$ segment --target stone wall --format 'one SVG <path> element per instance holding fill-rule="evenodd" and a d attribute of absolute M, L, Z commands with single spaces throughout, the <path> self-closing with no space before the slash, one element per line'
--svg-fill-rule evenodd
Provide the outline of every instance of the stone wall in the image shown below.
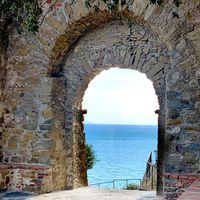
<path fill-rule="evenodd" d="M 23 190 L 32 192 L 43 193 L 50 192 L 53 190 L 52 185 L 52 169 L 46 166 L 38 165 L 15 164 L 1 164 L 0 167 L 0 183 L 1 189 L 0 191 L 21 191 Z"/>
<path fill-rule="evenodd" d="M 150 4 L 149 0 L 139 1 L 141 0 L 130 1 L 128 7 L 119 7 L 119 11 L 112 13 L 108 12 L 103 4 L 99 5 L 100 10 L 97 14 L 93 8 L 87 9 L 82 1 L 78 1 L 75 5 L 67 0 L 62 0 L 60 6 L 53 10 L 47 16 L 38 33 L 34 36 L 19 35 L 15 33 L 9 34 L 9 43 L 7 51 L 3 51 L 4 64 L 1 63 L 1 76 L 6 70 L 3 81 L 0 87 L 2 96 L 0 106 L 0 147 L 0 162 L 4 165 L 9 166 L 18 164 L 45 165 L 52 170 L 52 190 L 68 189 L 87 185 L 87 178 L 85 160 L 84 138 L 81 109 L 81 104 L 84 93 L 90 81 L 103 70 L 113 67 L 129 68 L 144 73 L 153 83 L 160 104 L 158 145 L 159 165 L 158 179 L 160 195 L 164 192 L 169 196 L 174 194 L 164 187 L 167 180 L 163 173 L 176 173 L 180 174 L 191 173 L 195 174 L 199 171 L 200 155 L 199 121 L 200 105 L 199 97 L 200 57 L 200 32 L 199 25 L 200 21 L 199 10 L 200 2 L 183 0 L 181 6 L 177 10 L 180 19 L 173 18 L 174 6 L 173 1 L 167 1 L 161 6 Z M 127 24 L 127 18 L 134 23 L 130 32 Z M 42 189 L 35 192 L 44 192 L 46 189 Z M 32 190 L 28 187 L 19 189 Z M 1 186 L 7 186 L 5 182 Z"/>
<path fill-rule="evenodd" d="M 186 190 L 178 199 L 179 200 L 197 200 L 199 199 L 200 191 L 200 178 L 196 178 L 198 179 L 194 181 Z"/>
<path fill-rule="evenodd" d="M 164 187 L 167 192 L 165 198 L 169 200 L 175 200 L 184 193 L 187 189 L 188 188 L 199 178 L 199 175 L 191 174 L 174 174 L 166 173 L 165 176 L 165 185 Z"/>

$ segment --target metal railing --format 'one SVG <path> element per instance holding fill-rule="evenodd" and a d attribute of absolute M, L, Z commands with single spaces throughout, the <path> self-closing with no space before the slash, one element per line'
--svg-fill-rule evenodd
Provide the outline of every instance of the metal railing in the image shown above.
<path fill-rule="evenodd" d="M 111 187 L 103 187 L 106 188 L 111 188 L 126 189 L 131 181 L 132 184 L 136 182 L 133 181 L 137 181 L 138 188 L 144 190 L 153 190 L 156 188 L 157 172 L 157 151 L 154 151 L 155 155 L 154 154 L 155 158 L 154 159 L 153 155 L 152 151 L 149 156 L 148 160 L 146 163 L 146 170 L 142 179 L 114 179 L 111 181 L 101 182 L 88 185 L 91 186 L 96 186 L 100 189 L 102 185 L 109 185 L 109 183 Z M 118 187 L 120 186 L 119 182 L 124 182 L 124 184 L 122 184 L 126 187 Z"/>
<path fill-rule="evenodd" d="M 134 181 L 140 182 L 138 183 L 140 189 L 142 181 L 141 179 L 113 179 L 112 181 L 102 182 L 97 183 L 88 185 L 91 186 L 98 186 L 96 187 L 101 188 L 101 186 L 106 184 L 110 184 L 112 186 L 109 188 L 117 189 L 115 188 L 120 188 L 118 184 L 116 183 L 120 182 L 124 182 L 125 184 L 124 183 L 125 188 L 123 189 L 127 188 L 130 182 L 132 183 L 136 183 Z"/>
<path fill-rule="evenodd" d="M 142 180 L 141 188 L 147 190 L 154 190 L 156 187 L 156 182 L 157 170 L 156 161 L 155 163 L 151 162 L 153 161 L 152 156 L 152 151 L 149 156 L 148 160 L 146 164 L 146 170 Z"/>

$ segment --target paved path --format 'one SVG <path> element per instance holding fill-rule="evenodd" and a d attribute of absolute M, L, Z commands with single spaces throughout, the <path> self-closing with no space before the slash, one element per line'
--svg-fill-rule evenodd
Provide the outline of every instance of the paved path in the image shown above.
<path fill-rule="evenodd" d="M 3 200 L 157 200 L 155 192 L 143 191 L 120 190 L 104 189 L 99 189 L 87 187 L 85 188 L 81 188 L 73 190 L 67 191 L 62 191 L 46 194 L 35 196 L 29 196 L 23 197 L 21 196 L 17 198 L 18 197 L 3 197 Z"/>

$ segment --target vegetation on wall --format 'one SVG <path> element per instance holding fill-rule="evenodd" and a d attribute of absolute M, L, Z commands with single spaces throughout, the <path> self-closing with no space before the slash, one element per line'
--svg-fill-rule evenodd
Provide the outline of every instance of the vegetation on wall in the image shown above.
<path fill-rule="evenodd" d="M 42 13 L 42 8 L 40 4 L 39 6 L 38 0 L 14 0 L 16 1 L 10 0 L 1 0 L 0 3 L 0 15 L 1 21 L 4 20 L 13 25 L 19 33 L 24 32 L 36 32 L 39 28 L 39 19 Z"/>
<path fill-rule="evenodd" d="M 40 25 L 44 19 L 48 12 L 49 12 L 58 4 L 59 0 L 46 0 L 42 3 L 39 3 L 42 1 L 34 0 L 0 0 L 0 22 L 5 21 L 8 23 L 6 24 L 12 24 L 12 28 L 13 27 L 20 33 L 25 32 L 34 33 L 38 31 Z M 117 9 L 119 4 L 123 7 L 128 4 L 126 0 L 100 0 L 104 3 L 105 3 L 109 11 L 112 11 Z M 150 0 L 150 2 L 154 4 L 161 5 L 165 0 Z M 85 5 L 88 9 L 92 7 L 91 2 L 93 0 L 85 0 Z M 177 8 L 181 3 L 181 0 L 173 0 L 174 3 Z M 99 9 L 98 5 L 94 5 L 94 8 L 98 13 Z M 48 5 L 48 9 L 47 9 L 44 14 L 43 7 L 47 5 Z M 76 0 L 71 0 L 72 4 L 76 3 Z M 173 13 L 174 17 L 177 17 L 177 13 Z"/>

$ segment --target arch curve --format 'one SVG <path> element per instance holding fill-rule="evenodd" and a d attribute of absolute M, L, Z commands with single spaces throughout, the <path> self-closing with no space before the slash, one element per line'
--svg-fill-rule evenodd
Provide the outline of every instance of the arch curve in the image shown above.
<path fill-rule="evenodd" d="M 115 67 L 126 68 L 136 70 L 144 74 L 153 82 L 157 95 L 159 95 L 158 88 L 163 86 L 165 83 L 165 70 L 171 67 L 170 53 L 160 39 L 151 31 L 148 28 L 135 24 L 130 35 L 130 29 L 129 31 L 127 20 L 116 21 L 111 22 L 89 33 L 78 42 L 74 49 L 69 53 L 63 66 L 63 73 L 67 81 L 68 92 L 73 91 L 72 88 L 76 88 L 75 97 L 79 96 L 80 100 L 90 81 L 99 73 L 103 70 Z"/>

